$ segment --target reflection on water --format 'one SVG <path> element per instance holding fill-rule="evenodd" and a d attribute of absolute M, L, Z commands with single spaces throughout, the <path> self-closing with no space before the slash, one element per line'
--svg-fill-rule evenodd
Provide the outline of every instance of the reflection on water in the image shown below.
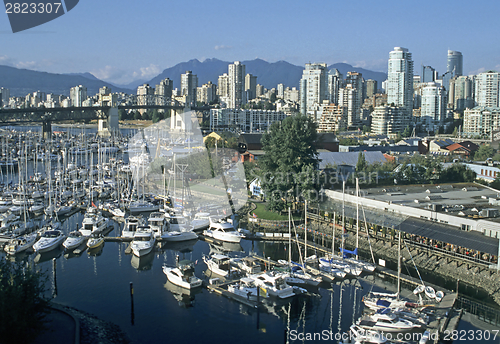
<path fill-rule="evenodd" d="M 139 270 L 151 270 L 152 268 L 155 255 L 153 251 L 142 257 L 139 257 L 133 254 L 132 255 L 131 261 L 131 265 L 134 269 Z"/>
<path fill-rule="evenodd" d="M 167 280 L 167 281 L 164 285 L 165 289 L 169 290 L 177 301 L 179 306 L 183 308 L 193 307 L 195 300 L 195 295 L 202 293 L 202 287 L 192 289 L 188 289 L 180 287 L 174 284 Z"/>

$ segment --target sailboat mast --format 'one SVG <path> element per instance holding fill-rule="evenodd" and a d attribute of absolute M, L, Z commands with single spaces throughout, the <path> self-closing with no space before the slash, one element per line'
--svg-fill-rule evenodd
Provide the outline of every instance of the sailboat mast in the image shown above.
<path fill-rule="evenodd" d="M 291 267 L 291 234 L 291 208 L 289 207 L 288 211 L 289 229 L 289 266 Z"/>
<path fill-rule="evenodd" d="M 398 231 L 398 277 L 397 282 L 398 282 L 397 286 L 397 290 L 398 298 L 399 300 L 400 286 L 400 282 L 401 264 L 401 231 Z"/>
<path fill-rule="evenodd" d="M 343 182 L 343 186 L 342 205 L 342 248 L 342 260 L 344 256 L 344 247 L 345 229 L 345 179 Z"/>
<path fill-rule="evenodd" d="M 304 244 L 305 248 L 304 255 L 304 259 L 306 262 L 307 258 L 307 200 L 305 200 L 305 223 Z"/>
<path fill-rule="evenodd" d="M 356 178 L 356 248 L 360 247 L 359 246 L 359 180 L 360 179 Z M 356 249 L 356 261 L 359 258 Z"/>

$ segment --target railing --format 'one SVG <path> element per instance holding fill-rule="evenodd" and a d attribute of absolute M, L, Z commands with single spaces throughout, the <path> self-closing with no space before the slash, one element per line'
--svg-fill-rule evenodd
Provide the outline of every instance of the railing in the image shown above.
<path fill-rule="evenodd" d="M 472 314 L 477 316 L 481 320 L 495 326 L 500 326 L 500 309 L 491 307 L 487 305 L 470 299 L 463 296 L 458 296 L 455 303 L 455 308 L 461 308 Z"/>
<path fill-rule="evenodd" d="M 459 258 L 482 266 L 488 268 L 492 263 L 484 260 L 459 253 L 453 251 L 449 251 L 444 249 L 431 246 L 406 239 L 403 241 L 407 243 L 411 246 L 418 247 L 426 250 L 432 252 L 437 252 L 442 254 L 448 256 L 455 258 Z"/>

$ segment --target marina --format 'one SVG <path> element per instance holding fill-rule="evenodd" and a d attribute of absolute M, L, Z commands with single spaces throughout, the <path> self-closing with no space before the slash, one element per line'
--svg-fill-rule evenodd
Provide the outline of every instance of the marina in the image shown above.
<path fill-rule="evenodd" d="M 1 253 L 6 259 L 32 264 L 52 277 L 49 291 L 56 303 L 77 308 L 119 325 L 134 343 L 161 342 L 168 335 L 169 341 L 194 342 L 229 342 L 237 338 L 240 343 L 269 342 L 294 342 L 296 336 L 327 331 L 332 339 L 353 331 L 353 326 L 366 326 L 363 331 L 379 331 L 381 327 L 374 327 L 376 322 L 361 320 L 368 316 L 363 300 L 373 293 L 398 293 L 397 299 L 428 315 L 430 321 L 425 326 L 429 343 L 436 342 L 447 333 L 460 330 L 462 312 L 453 308 L 458 296 L 456 292 L 426 282 L 426 286 L 434 291 L 418 298 L 413 292 L 422 280 L 396 272 L 377 263 L 376 271 L 361 271 L 361 261 L 342 255 L 331 257 L 339 251 L 328 247 L 327 243 L 279 231 L 255 231 L 248 227 L 239 225 L 237 217 L 229 217 L 230 212 L 224 197 L 210 210 L 219 214 L 210 216 L 206 209 L 196 209 L 190 214 L 185 197 L 188 192 L 184 176 L 170 175 L 171 183 L 148 184 L 156 193 L 144 189 L 145 180 L 140 162 L 134 175 L 124 171 L 128 161 L 126 155 L 105 155 L 99 147 L 110 147 L 108 142 L 94 147 L 96 155 L 74 154 L 75 167 L 61 162 L 62 158 L 54 158 L 55 170 L 50 169 L 51 163 L 38 165 L 37 159 L 18 160 L 18 170 L 2 170 L 4 193 L 2 198 L 28 205 L 36 192 L 43 194 L 41 204 L 50 209 L 47 215 L 30 214 L 24 205 L 17 216 L 9 209 L 3 213 L 3 246 L 7 247 L 10 239 L 31 231 L 52 240 L 40 247 L 30 242 L 35 252 L 28 247 L 22 252 L 13 254 Z M 112 214 L 108 202 L 116 200 L 119 208 L 124 198 L 125 216 Z M 189 221 L 197 212 L 210 220 L 196 227 Z M 185 239 L 172 240 L 172 233 L 186 233 Z M 133 283 L 135 297 L 131 305 L 128 290 Z M 238 202 L 238 189 L 233 185 L 234 203 Z M 31 219 L 35 225 L 28 231 L 27 219 Z M 160 181 L 168 179 L 163 171 L 158 177 Z M 34 182 L 34 177 L 45 178 L 45 182 Z M 84 160 L 90 169 L 79 168 Z M 332 264 L 341 273 L 333 274 Z M 322 259 L 327 261 L 323 267 L 318 262 Z M 15 154 L 27 156 L 27 150 Z M 66 243 L 71 237 L 76 243 Z M 419 343 L 420 339 L 405 341 Z"/>

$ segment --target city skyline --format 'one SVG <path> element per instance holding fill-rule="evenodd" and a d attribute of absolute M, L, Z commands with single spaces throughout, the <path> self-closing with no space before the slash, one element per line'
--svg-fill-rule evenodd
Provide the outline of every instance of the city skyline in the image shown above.
<path fill-rule="evenodd" d="M 355 3 L 332 3 L 320 0 L 312 4 L 296 1 L 270 3 L 259 0 L 244 4 L 222 1 L 211 3 L 192 1 L 188 3 L 161 3 L 147 4 L 124 0 L 120 4 L 90 0 L 81 3 L 70 12 L 46 24 L 20 33 L 12 34 L 6 15 L 0 26 L 3 48 L 0 58 L 0 64 L 41 71 L 60 73 L 90 72 L 100 79 L 122 85 L 137 80 L 148 80 L 175 64 L 193 59 L 217 58 L 226 61 L 241 61 L 259 58 L 271 62 L 283 60 L 299 66 L 316 62 L 331 64 L 341 62 L 376 71 L 387 71 L 387 54 L 396 46 L 406 47 L 412 52 L 415 66 L 430 65 L 441 74 L 446 73 L 448 49 L 463 53 L 464 76 L 484 71 L 500 69 L 500 48 L 492 44 L 496 39 L 492 24 L 500 4 L 493 1 L 483 2 L 481 6 L 467 2 L 439 3 L 427 1 L 411 4 L 390 1 L 383 4 L 367 3 L 362 6 Z M 352 26 L 353 18 L 357 24 Z"/>

